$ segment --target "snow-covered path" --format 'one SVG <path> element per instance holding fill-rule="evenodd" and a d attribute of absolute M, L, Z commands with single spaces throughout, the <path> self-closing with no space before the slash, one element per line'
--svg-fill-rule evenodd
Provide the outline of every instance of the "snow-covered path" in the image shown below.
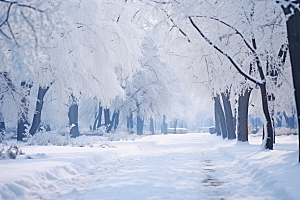
<path fill-rule="evenodd" d="M 200 143 L 205 144 L 203 140 L 196 135 L 188 137 L 185 135 L 172 136 L 161 136 L 164 137 L 172 137 L 172 140 L 166 143 L 152 143 L 139 145 L 140 152 L 137 154 L 138 159 L 128 163 L 124 166 L 119 168 L 115 171 L 112 171 L 104 180 L 96 182 L 95 188 L 82 192 L 75 192 L 73 191 L 69 194 L 60 196 L 60 199 L 201 199 L 202 195 L 200 189 L 202 183 L 201 180 L 201 166 L 200 151 L 197 147 Z"/>
<path fill-rule="evenodd" d="M 53 147 L 37 148 L 24 147 L 25 152 L 46 150 L 44 157 L 39 154 L 31 154 L 34 159 L 30 160 L 24 160 L 23 167 L 28 167 L 31 163 L 31 169 L 19 169 L 18 163 L 8 164 L 0 163 L 1 172 L 8 172 L 11 167 L 15 168 L 15 173 L 9 177 L 0 174 L 0 192 L 2 199 L 107 199 L 198 199 L 210 200 L 247 199 L 271 199 L 297 199 L 287 191 L 293 190 L 292 186 L 284 187 L 286 183 L 281 184 L 281 177 L 273 177 L 277 167 L 274 163 L 261 165 L 263 155 L 273 156 L 273 152 L 261 152 L 258 145 L 235 144 L 235 141 L 226 141 L 208 134 L 196 133 L 198 134 L 168 135 L 162 135 L 145 137 L 136 141 L 111 142 L 116 148 L 95 148 Z M 284 156 L 295 153 L 290 145 L 291 150 L 284 149 Z M 299 166 L 290 163 L 291 167 L 298 173 Z M 294 184 L 298 184 L 299 180 L 288 180 Z M 289 176 L 283 172 L 282 176 Z M 280 152 L 274 152 L 280 156 Z"/>

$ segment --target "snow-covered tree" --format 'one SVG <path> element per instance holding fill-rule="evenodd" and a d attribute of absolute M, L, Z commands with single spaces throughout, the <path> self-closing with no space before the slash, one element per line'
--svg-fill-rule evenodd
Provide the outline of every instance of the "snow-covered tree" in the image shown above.
<path fill-rule="evenodd" d="M 59 101 L 52 102 L 52 106 L 57 106 L 62 107 L 58 104 L 65 104 L 70 106 L 69 115 L 70 118 L 73 114 L 77 115 L 78 111 L 72 111 L 72 109 L 78 110 L 78 105 L 82 97 L 96 98 L 105 106 L 109 105 L 116 95 L 123 95 L 123 90 L 120 85 L 115 71 L 120 68 L 122 71 L 122 76 L 126 76 L 130 79 L 134 73 L 139 67 L 140 47 L 140 33 L 131 22 L 132 15 L 134 14 L 134 7 L 126 6 L 130 3 L 118 2 L 111 3 L 104 1 L 91 1 L 87 2 L 75 1 L 63 1 L 59 9 L 63 14 L 65 22 L 61 27 L 53 36 L 52 43 L 43 47 L 43 51 L 48 55 L 47 67 L 39 73 L 39 83 L 42 87 L 47 88 L 52 84 L 49 90 L 52 96 Z M 65 123 L 67 114 L 60 113 L 64 115 L 59 118 L 60 123 Z M 70 126 L 75 127 L 77 122 L 75 124 L 69 120 Z"/>

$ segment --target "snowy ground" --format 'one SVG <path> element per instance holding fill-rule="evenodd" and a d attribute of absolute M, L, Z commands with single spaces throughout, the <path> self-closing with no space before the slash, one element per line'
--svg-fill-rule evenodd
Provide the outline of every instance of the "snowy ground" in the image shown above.
<path fill-rule="evenodd" d="M 15 160 L 0 160 L 0 199 L 59 199 L 63 200 L 72 199 L 126 199 L 154 199 L 214 200 L 245 199 L 249 200 L 298 199 L 300 195 L 299 184 L 300 164 L 297 163 L 298 153 L 298 136 L 278 136 L 274 151 L 260 150 L 261 137 L 250 137 L 251 145 L 224 140 L 216 136 L 204 133 L 176 134 L 148 136 L 134 141 L 110 142 L 104 145 L 100 142 L 92 147 L 25 146 L 21 149 L 27 154 L 19 157 Z M 26 155 L 32 157 L 34 159 L 26 159 Z"/>

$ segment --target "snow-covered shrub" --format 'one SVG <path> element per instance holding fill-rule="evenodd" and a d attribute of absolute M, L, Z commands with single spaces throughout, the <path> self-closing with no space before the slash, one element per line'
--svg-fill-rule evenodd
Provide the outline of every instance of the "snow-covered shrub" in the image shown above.
<path fill-rule="evenodd" d="M 69 134 L 65 134 L 63 135 L 58 132 L 52 131 L 48 132 L 42 131 L 38 132 L 35 135 L 31 136 L 32 135 L 27 135 L 26 138 L 27 145 L 38 145 L 45 146 L 51 144 L 51 145 L 62 146 L 69 144 L 70 139 Z"/>
<path fill-rule="evenodd" d="M 0 159 L 4 159 L 7 158 L 12 159 L 16 159 L 17 155 L 24 155 L 24 154 L 20 148 L 18 146 L 14 145 L 9 146 L 3 145 L 4 146 L 0 147 Z"/>
<path fill-rule="evenodd" d="M 279 127 L 281 128 L 276 128 L 275 130 L 275 134 L 276 136 L 287 135 L 297 135 L 297 129 L 286 128 L 284 127 Z"/>
<path fill-rule="evenodd" d="M 106 127 L 104 126 L 99 127 L 97 130 L 81 130 L 82 135 L 91 136 L 102 136 L 104 135 L 106 131 Z"/>
<path fill-rule="evenodd" d="M 293 129 L 284 127 L 278 127 L 280 128 L 275 128 L 275 134 L 276 136 L 287 135 L 297 135 L 297 129 Z M 261 127 L 258 132 L 256 134 L 252 134 L 250 135 L 255 137 L 256 136 L 258 137 L 259 135 L 259 137 L 263 135 L 263 131 Z"/>
<path fill-rule="evenodd" d="M 15 133 L 11 132 L 0 132 L 0 143 L 5 142 L 5 141 L 10 139 L 14 137 L 15 135 Z"/>
<path fill-rule="evenodd" d="M 83 137 L 77 138 L 73 138 L 70 140 L 70 144 L 74 147 L 93 147 L 94 145 L 93 137 L 88 136 L 87 139 L 83 139 L 84 135 Z"/>
<path fill-rule="evenodd" d="M 134 141 L 135 139 L 143 137 L 142 135 L 138 135 L 134 133 L 135 134 L 128 134 L 128 132 L 122 131 L 119 131 L 115 132 L 105 133 L 103 136 L 108 138 L 108 141 L 113 141 L 130 140 Z"/>

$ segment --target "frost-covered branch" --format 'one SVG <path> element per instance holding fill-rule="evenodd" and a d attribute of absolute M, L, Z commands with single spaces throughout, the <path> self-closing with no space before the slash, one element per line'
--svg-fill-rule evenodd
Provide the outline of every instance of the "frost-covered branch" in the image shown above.
<path fill-rule="evenodd" d="M 256 49 L 254 49 L 252 45 L 250 44 L 252 43 L 249 43 L 243 34 L 235 28 L 227 23 L 219 19 L 214 17 L 204 16 L 189 16 L 191 17 L 202 18 L 206 18 L 211 19 L 217 21 L 230 28 L 234 30 L 236 34 L 240 35 L 240 36 L 243 40 L 248 48 L 250 49 L 252 53 L 256 54 Z"/>
<path fill-rule="evenodd" d="M 194 22 L 192 18 L 193 17 L 189 17 L 189 19 L 191 23 L 194 27 L 205 40 L 219 52 L 227 58 L 238 71 L 241 74 L 248 79 L 254 83 L 259 85 L 263 85 L 264 83 L 262 81 L 258 80 L 255 78 L 251 76 L 242 69 L 232 57 L 224 52 L 217 46 L 212 43 L 203 33 L 200 29 Z"/>
<path fill-rule="evenodd" d="M 254 56 L 257 63 L 257 65 L 259 69 L 259 73 L 262 80 L 265 81 L 265 77 L 263 73 L 261 62 L 259 58 L 258 53 L 256 51 L 257 49 L 254 35 L 252 33 L 252 45 L 250 44 L 242 33 L 232 26 L 225 22 L 217 18 L 205 16 L 190 16 L 193 17 L 207 18 L 210 19 L 215 20 L 234 30 L 236 34 L 237 34 L 241 37 L 248 48 L 250 49 Z"/>
<path fill-rule="evenodd" d="M 185 37 L 187 37 L 185 38 L 189 41 L 187 42 L 190 42 L 190 40 L 186 33 L 179 27 L 178 26 L 167 12 L 166 10 L 162 9 L 161 9 L 166 15 L 173 25 L 171 29 L 174 27 L 178 29 L 181 34 Z"/>

